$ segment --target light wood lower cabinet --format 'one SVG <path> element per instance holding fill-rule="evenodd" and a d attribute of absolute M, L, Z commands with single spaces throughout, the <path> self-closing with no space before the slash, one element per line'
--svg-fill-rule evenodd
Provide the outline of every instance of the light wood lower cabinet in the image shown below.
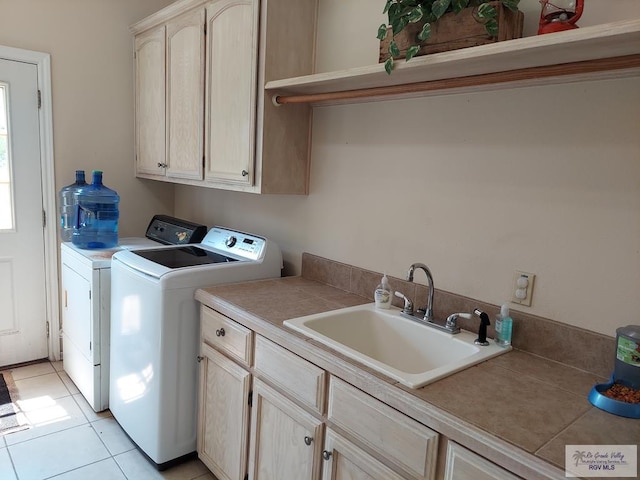
<path fill-rule="evenodd" d="M 329 428 L 326 433 L 323 455 L 324 460 L 322 480 L 403 480 L 403 477 L 398 474 L 354 444 Z"/>
<path fill-rule="evenodd" d="M 446 459 L 443 478 L 445 480 L 521 480 L 521 479 L 484 458 L 452 441 L 447 441 Z"/>
<path fill-rule="evenodd" d="M 331 377 L 329 392 L 329 407 L 327 417 L 328 421 L 335 425 L 372 451 L 380 458 L 385 458 L 401 471 L 405 472 L 407 477 L 423 480 L 434 479 L 437 457 L 439 434 L 425 426 L 336 377 Z"/>
<path fill-rule="evenodd" d="M 246 474 L 249 418 L 250 414 L 249 401 L 251 378 L 250 373 L 206 344 L 201 345 L 199 413 L 197 447 L 200 458 L 219 480 L 242 480 Z"/>
<path fill-rule="evenodd" d="M 433 430 L 325 371 L 312 363 L 204 305 L 201 309 L 200 401 L 198 424 L 198 455 L 219 480 L 435 480 L 436 463 L 440 460 L 437 470 L 438 480 L 518 480 L 512 474 L 476 454 L 444 438 Z"/>
<path fill-rule="evenodd" d="M 318 419 L 261 381 L 257 379 L 254 381 L 251 423 L 249 468 L 249 478 L 253 480 L 282 479 L 310 480 L 319 479 L 321 463 L 322 439 L 323 423 Z"/>

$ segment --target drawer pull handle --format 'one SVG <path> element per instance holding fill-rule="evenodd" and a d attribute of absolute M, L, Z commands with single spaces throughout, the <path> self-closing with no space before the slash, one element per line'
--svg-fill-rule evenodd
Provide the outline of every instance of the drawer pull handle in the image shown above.
<path fill-rule="evenodd" d="M 215 333 L 217 337 L 223 337 L 225 336 L 225 332 L 224 328 L 223 328 L 215 330 Z"/>
<path fill-rule="evenodd" d="M 330 451 L 324 450 L 322 453 L 322 455 L 323 459 L 328 461 L 332 455 Z"/>
<path fill-rule="evenodd" d="M 305 436 L 304 439 L 304 443 L 308 446 L 310 446 L 313 441 L 313 438 L 309 436 Z"/>

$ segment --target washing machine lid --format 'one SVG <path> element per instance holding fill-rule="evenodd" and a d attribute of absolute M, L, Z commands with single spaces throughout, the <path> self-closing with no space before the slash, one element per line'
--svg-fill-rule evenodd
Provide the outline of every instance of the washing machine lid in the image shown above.
<path fill-rule="evenodd" d="M 195 246 L 191 245 L 182 247 L 147 249 L 149 250 L 138 250 L 133 253 L 156 264 L 169 268 L 174 269 L 194 266 L 236 262 L 241 260 Z"/>

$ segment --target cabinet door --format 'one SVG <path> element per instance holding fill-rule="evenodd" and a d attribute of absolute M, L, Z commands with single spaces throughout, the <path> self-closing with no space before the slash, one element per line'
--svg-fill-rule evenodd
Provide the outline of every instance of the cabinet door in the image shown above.
<path fill-rule="evenodd" d="M 358 447 L 330 429 L 328 429 L 325 438 L 325 445 L 323 453 L 324 462 L 322 480 L 377 480 L 381 479 L 390 480 L 402 480 L 403 478 L 376 459 Z"/>
<path fill-rule="evenodd" d="M 164 176 L 164 167 L 166 163 L 165 142 L 165 26 L 161 26 L 136 36 L 135 41 L 135 76 L 136 148 L 136 174 Z"/>
<path fill-rule="evenodd" d="M 95 363 L 100 360 L 93 357 L 93 347 L 95 342 L 93 327 L 93 304 L 91 298 L 91 277 L 88 279 L 81 275 L 69 266 L 62 263 L 62 276 L 63 305 L 62 309 L 63 323 L 63 331 L 66 336 L 75 346 L 87 362 Z"/>
<path fill-rule="evenodd" d="M 202 343 L 201 355 L 199 409 L 197 447 L 199 457 L 216 476 L 220 480 L 235 480 L 243 478 L 246 474 L 247 462 L 250 376 L 248 372 L 207 345 Z"/>
<path fill-rule="evenodd" d="M 258 34 L 259 0 L 221 0 L 207 5 L 207 28 L 205 154 L 205 178 L 207 182 L 247 186 L 253 184 L 254 176 L 257 73 L 258 59 Z"/>
<path fill-rule="evenodd" d="M 198 9 L 178 17 L 167 23 L 166 30 L 167 67 L 166 88 L 166 115 L 167 129 L 166 140 L 167 164 L 166 173 L 167 177 L 203 180 L 203 150 L 204 80 L 205 42 L 204 38 L 205 16 L 204 9 Z"/>
<path fill-rule="evenodd" d="M 444 480 L 519 480 L 520 477 L 514 475 L 482 457 L 459 445 L 453 442 L 449 441 L 447 446 L 447 450 Z"/>
<path fill-rule="evenodd" d="M 285 479 L 310 480 L 319 479 L 322 445 L 322 423 L 313 416 L 260 381 L 254 380 L 253 405 L 251 424 L 251 443 L 249 461 L 249 480 Z"/>
<path fill-rule="evenodd" d="M 385 458 L 390 464 L 407 473 L 410 478 L 425 480 L 434 480 L 437 458 L 439 434 L 407 416 L 336 377 L 330 377 L 329 404 L 327 419 L 334 425 L 381 458 Z"/>

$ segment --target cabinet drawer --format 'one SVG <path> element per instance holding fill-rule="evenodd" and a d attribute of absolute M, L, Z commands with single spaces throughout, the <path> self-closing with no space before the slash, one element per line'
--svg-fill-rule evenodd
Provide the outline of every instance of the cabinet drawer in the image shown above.
<path fill-rule="evenodd" d="M 430 429 L 357 389 L 334 377 L 330 378 L 328 420 L 351 435 L 361 443 L 404 470 L 413 477 L 421 479 L 432 479 L 435 474 L 435 466 L 437 459 L 438 433 Z"/>
<path fill-rule="evenodd" d="M 251 330 L 207 307 L 201 306 L 201 333 L 202 341 L 214 347 L 249 367 L 250 366 L 252 357 L 251 356 L 253 345 L 253 338 Z"/>
<path fill-rule="evenodd" d="M 324 403 L 326 379 L 325 371 L 318 367 L 261 336 L 256 335 L 255 362 L 255 374 L 266 378 L 290 395 L 319 413 L 324 413 Z"/>

